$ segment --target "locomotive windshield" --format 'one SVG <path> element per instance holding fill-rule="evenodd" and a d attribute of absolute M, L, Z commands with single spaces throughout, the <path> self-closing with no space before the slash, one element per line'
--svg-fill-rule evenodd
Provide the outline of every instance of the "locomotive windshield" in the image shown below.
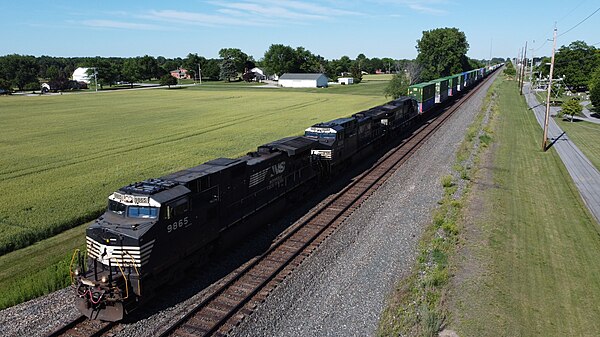
<path fill-rule="evenodd" d="M 116 201 L 110 200 L 109 201 L 108 210 L 112 212 L 117 214 L 122 215 L 125 213 L 126 209 L 126 205 L 123 204 Z"/>
<path fill-rule="evenodd" d="M 108 210 L 112 212 L 122 216 L 126 215 L 127 217 L 134 218 L 158 218 L 159 208 L 155 207 L 143 206 L 128 206 L 119 202 L 113 200 L 109 200 Z"/>
<path fill-rule="evenodd" d="M 129 217 L 136 218 L 156 218 L 158 215 L 158 208 L 156 207 L 140 206 L 128 206 L 127 212 L 127 216 Z"/>

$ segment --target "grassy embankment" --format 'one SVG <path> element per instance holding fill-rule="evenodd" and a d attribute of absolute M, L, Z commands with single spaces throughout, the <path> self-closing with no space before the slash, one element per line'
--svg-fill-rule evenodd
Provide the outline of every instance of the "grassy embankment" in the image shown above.
<path fill-rule="evenodd" d="M 243 154 L 261 144 L 287 136 L 301 133 L 308 125 L 342 116 L 385 102 L 381 94 L 385 82 L 369 82 L 358 85 L 315 90 L 283 90 L 220 85 L 172 90 L 150 90 L 126 91 L 92 94 L 27 97 L 0 97 L 0 115 L 5 130 L 0 136 L 0 186 L 3 192 L 0 196 L 0 262 L 0 309 L 61 287 L 67 282 L 66 269 L 72 250 L 84 244 L 84 227 L 80 224 L 95 217 L 105 207 L 107 195 L 122 185 L 196 165 L 217 157 L 233 157 Z M 26 248 L 7 253 L 47 237 L 52 237 Z M 60 235 L 52 236 L 74 226 L 79 226 Z"/>
<path fill-rule="evenodd" d="M 552 149 L 545 153 L 540 150 L 539 138 L 541 129 L 512 82 L 504 82 L 499 89 L 499 114 L 496 126 L 496 144 L 493 155 L 480 171 L 475 181 L 475 190 L 470 197 L 466 211 L 472 215 L 463 225 L 467 229 L 461 237 L 461 258 L 456 269 L 451 299 L 450 327 L 463 336 L 597 336 L 600 332 L 600 309 L 597 305 L 600 301 L 600 239 L 598 225 L 586 209 L 571 179 L 557 153 Z"/>
<path fill-rule="evenodd" d="M 600 124 L 596 124 L 582 121 L 578 121 L 574 122 L 566 121 L 560 118 L 556 118 L 557 122 L 562 129 L 584 154 L 594 165 L 600 171 Z"/>
<path fill-rule="evenodd" d="M 433 215 L 433 221 L 426 229 L 419 243 L 419 249 L 416 263 L 413 267 L 410 275 L 399 283 L 395 291 L 389 299 L 379 324 L 377 336 L 435 336 L 448 319 L 449 313 L 446 304 L 446 300 L 450 285 L 453 265 L 451 260 L 461 242 L 460 237 L 462 229 L 460 222 L 462 217 L 465 198 L 469 190 L 469 181 L 481 150 L 489 146 L 492 141 L 492 133 L 488 125 L 496 109 L 496 98 L 494 94 L 499 82 L 495 81 L 487 93 L 480 112 L 466 131 L 464 139 L 457 151 L 457 158 L 451 175 L 442 176 L 440 180 L 445 192 L 443 199 L 439 201 L 440 205 Z"/>
<path fill-rule="evenodd" d="M 441 327 L 457 331 L 459 336 L 597 336 L 600 332 L 598 304 L 600 300 L 600 238 L 598 225 L 586 209 L 561 160 L 552 148 L 544 154 L 539 148 L 541 129 L 512 81 L 504 81 L 498 85 L 495 112 L 491 127 L 481 128 L 487 133 L 479 137 L 480 142 L 493 144 L 491 153 L 481 156 L 477 171 L 469 172 L 459 165 L 455 168 L 461 177 L 473 177 L 465 197 L 460 199 L 448 198 L 461 180 L 451 177 L 443 177 L 442 182 L 447 193 L 434 217 L 434 221 L 422 240 L 420 254 L 411 277 L 401 283 L 380 325 L 379 335 L 396 335 L 400 332 L 410 335 L 434 336 Z"/>

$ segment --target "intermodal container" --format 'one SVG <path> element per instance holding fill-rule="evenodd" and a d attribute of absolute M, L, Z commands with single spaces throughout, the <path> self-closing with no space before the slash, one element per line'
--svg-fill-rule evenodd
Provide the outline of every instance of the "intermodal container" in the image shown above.
<path fill-rule="evenodd" d="M 436 90 L 435 83 L 428 82 L 416 84 L 409 86 L 408 93 L 409 96 L 413 96 L 420 103 L 428 100 L 432 98 L 435 98 L 435 94 Z"/>
<path fill-rule="evenodd" d="M 418 102 L 419 113 L 422 113 L 427 111 L 431 109 L 435 106 L 435 98 L 431 98 L 422 102 Z"/>
<path fill-rule="evenodd" d="M 463 91 L 464 89 L 464 85 L 465 81 L 464 78 L 464 74 L 460 73 L 462 74 L 453 75 L 453 76 L 457 76 L 457 81 L 458 79 L 457 86 L 457 90 L 459 91 Z"/>
<path fill-rule="evenodd" d="M 462 84 L 463 84 L 463 88 L 465 88 L 469 87 L 470 82 L 469 77 L 469 72 L 463 72 L 462 75 L 463 75 L 463 79 Z"/>
<path fill-rule="evenodd" d="M 459 83 L 459 79 L 460 75 L 453 75 L 446 77 L 448 80 L 448 96 L 453 96 L 457 94 L 458 87 Z"/>
<path fill-rule="evenodd" d="M 447 99 L 448 95 L 448 92 L 449 82 L 448 78 L 439 78 L 441 79 L 437 79 L 430 81 L 435 84 L 435 103 L 439 103 L 443 102 Z"/>

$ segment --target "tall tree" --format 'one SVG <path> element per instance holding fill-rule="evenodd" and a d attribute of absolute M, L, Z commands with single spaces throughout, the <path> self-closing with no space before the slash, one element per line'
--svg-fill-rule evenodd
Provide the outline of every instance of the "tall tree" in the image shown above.
<path fill-rule="evenodd" d="M 397 72 L 392 78 L 388 83 L 388 84 L 384 90 L 384 93 L 386 97 L 390 96 L 394 99 L 407 95 L 408 91 L 408 88 L 410 84 L 410 80 L 405 72 Z"/>
<path fill-rule="evenodd" d="M 215 80 L 219 79 L 220 71 L 220 64 L 219 60 L 215 59 L 210 59 L 208 60 L 207 60 L 205 65 L 202 66 L 201 71 L 201 75 L 203 79 L 205 78 L 209 78 Z"/>
<path fill-rule="evenodd" d="M 578 115 L 581 114 L 583 108 L 579 102 L 579 100 L 574 98 L 571 98 L 571 99 L 565 102 L 561 105 L 561 111 L 563 114 L 570 115 L 571 117 L 571 122 L 573 122 L 573 119 L 574 115 Z"/>
<path fill-rule="evenodd" d="M 559 77 L 564 77 L 564 83 L 573 90 L 582 91 L 587 89 L 589 83 L 590 75 L 596 67 L 600 66 L 600 51 L 593 46 L 588 45 L 582 41 L 574 41 L 567 46 L 563 46 L 556 52 L 555 59 L 555 74 Z"/>
<path fill-rule="evenodd" d="M 448 76 L 468 69 L 468 59 L 466 56 L 469 46 L 465 34 L 456 28 L 439 28 L 428 31 L 424 31 L 421 39 L 417 41 L 416 47 L 418 51 L 417 62 L 421 65 L 422 69 L 421 76 L 423 80 L 428 81 L 436 78 Z"/>
<path fill-rule="evenodd" d="M 231 59 L 223 59 L 220 65 L 220 71 L 219 78 L 228 82 L 230 82 L 232 77 L 233 78 L 237 78 L 238 73 L 236 69 L 234 61 Z"/>
<path fill-rule="evenodd" d="M 130 82 L 132 87 L 134 82 L 137 82 L 143 79 L 142 68 L 140 64 L 140 57 L 136 58 L 130 58 L 125 60 L 123 66 L 122 72 L 122 76 L 124 80 Z"/>
<path fill-rule="evenodd" d="M 598 66 L 591 76 L 590 82 L 589 83 L 590 91 L 590 95 L 589 95 L 591 103 L 594 105 L 596 112 L 600 113 L 600 66 Z"/>
<path fill-rule="evenodd" d="M 363 78 L 362 72 L 359 61 L 354 61 L 351 66 L 351 74 L 353 78 L 353 83 L 355 84 L 359 84 L 362 80 L 362 76 Z"/>
<path fill-rule="evenodd" d="M 198 74 L 199 68 L 201 69 L 205 68 L 207 60 L 203 57 L 196 54 L 189 53 L 185 59 L 183 60 L 182 67 L 187 70 L 190 75 L 194 78 L 198 78 Z M 206 75 L 202 74 L 204 76 Z"/>
<path fill-rule="evenodd" d="M 141 79 L 146 80 L 150 80 L 153 78 L 160 78 L 161 74 L 159 65 L 154 57 L 146 55 L 138 59 L 138 63 Z"/>
<path fill-rule="evenodd" d="M 14 54 L 5 56 L 0 59 L 0 77 L 10 81 L 15 86 L 19 88 L 19 90 L 23 90 L 27 84 L 36 83 L 39 87 L 38 74 L 39 66 L 34 56 L 25 56 Z"/>
<path fill-rule="evenodd" d="M 219 52 L 219 56 L 223 59 L 228 59 L 233 61 L 235 66 L 235 70 L 239 73 L 244 71 L 244 66 L 247 61 L 252 59 L 238 48 L 222 48 Z"/>
<path fill-rule="evenodd" d="M 296 54 L 294 49 L 289 46 L 285 46 L 281 44 L 272 44 L 269 48 L 265 53 L 262 63 L 266 69 L 267 73 L 271 74 L 275 74 L 280 76 L 284 73 L 290 72 L 294 72 L 298 71 L 295 65 Z"/>

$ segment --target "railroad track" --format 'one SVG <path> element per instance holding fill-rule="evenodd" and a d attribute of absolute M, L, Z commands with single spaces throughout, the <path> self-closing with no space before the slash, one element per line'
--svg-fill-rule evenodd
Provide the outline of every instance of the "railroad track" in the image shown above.
<path fill-rule="evenodd" d="M 214 289 L 207 297 L 170 326 L 155 331 L 155 335 L 164 336 L 224 336 L 254 310 L 257 305 L 264 301 L 271 291 L 289 275 L 323 242 L 376 190 L 456 111 L 490 79 L 493 75 L 484 80 L 473 90 L 463 96 L 445 111 L 425 123 L 397 147 L 389 152 L 371 168 L 353 180 L 348 186 L 313 210 L 269 248 L 266 252 L 247 265 L 233 272 L 234 276 Z"/>
<path fill-rule="evenodd" d="M 47 337 L 93 337 L 101 336 L 114 329 L 118 324 L 114 322 L 106 322 L 94 320 L 90 320 L 85 316 L 82 315 L 53 331 L 45 335 Z"/>
<path fill-rule="evenodd" d="M 215 285 L 201 302 L 188 311 L 185 315 L 171 324 L 154 331 L 154 336 L 224 336 L 254 310 L 256 306 L 266 299 L 270 292 L 289 275 L 320 245 L 372 194 L 456 111 L 488 81 L 496 75 L 491 75 L 445 110 L 425 122 L 398 146 L 386 154 L 372 167 L 354 179 L 349 185 L 333 196 L 327 199 L 296 223 L 285 233 L 263 254 L 230 274 L 227 280 Z M 102 336 L 120 330 L 119 323 L 88 320 L 85 316 L 81 316 L 46 335 L 47 337 L 66 336 Z"/>

